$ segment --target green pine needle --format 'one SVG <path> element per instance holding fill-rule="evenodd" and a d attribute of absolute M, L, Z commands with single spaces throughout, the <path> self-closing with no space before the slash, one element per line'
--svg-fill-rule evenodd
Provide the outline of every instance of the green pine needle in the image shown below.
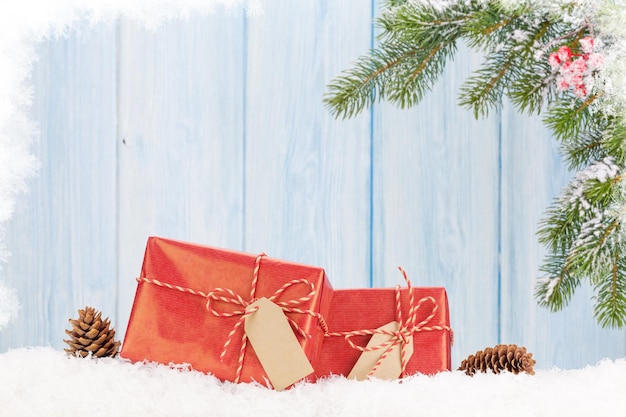
<path fill-rule="evenodd" d="M 378 46 L 356 60 L 353 66 L 331 81 L 323 101 L 335 118 L 353 117 L 382 99 L 403 108 L 417 105 L 441 77 L 447 62 L 453 59 L 459 40 L 485 56 L 482 66 L 471 74 L 460 89 L 459 104 L 472 111 L 475 117 L 484 117 L 500 106 L 504 97 L 508 97 L 519 112 L 530 114 L 544 113 L 544 121 L 560 144 L 562 153 L 570 169 L 580 170 L 549 208 L 539 226 L 538 241 L 548 249 L 541 271 L 544 275 L 535 288 L 537 302 L 553 311 L 559 310 L 567 304 L 583 280 L 588 280 L 595 289 L 594 315 L 601 327 L 626 327 L 626 251 L 622 242 L 623 231 L 620 223 L 626 203 L 626 191 L 621 183 L 626 174 L 626 126 L 615 117 L 598 113 L 596 104 L 603 101 L 603 85 L 596 85 L 587 97 L 576 97 L 571 90 L 557 90 L 558 69 L 549 67 L 548 56 L 562 46 L 567 46 L 576 54 L 582 53 L 580 40 L 587 36 L 595 36 L 591 22 L 567 19 L 575 2 L 565 2 L 559 6 L 563 14 L 553 8 L 549 14 L 543 6 L 529 1 L 505 7 L 498 0 L 476 0 L 442 3 L 428 1 L 388 0 L 376 22 L 380 32 L 377 38 Z"/>
<path fill-rule="evenodd" d="M 542 279 L 538 280 L 535 290 L 535 295 L 536 299 L 541 306 L 545 307 L 554 312 L 562 310 L 570 301 L 576 289 L 580 286 L 581 282 L 579 278 L 570 275 L 566 267 L 565 256 L 552 256 L 545 259 L 542 271 L 547 275 Z"/>
<path fill-rule="evenodd" d="M 593 95 L 583 100 L 579 100 L 566 93 L 558 102 L 558 103 L 548 110 L 547 115 L 544 119 L 545 124 L 552 130 L 557 140 L 562 142 L 575 138 L 587 131 L 592 130 L 597 121 L 598 116 L 591 113 L 590 109 L 590 105 L 596 100 L 597 96 Z"/>
<path fill-rule="evenodd" d="M 512 74 L 516 68 L 516 55 L 508 51 L 500 51 L 488 57 L 486 62 L 482 68 L 478 70 L 466 82 L 461 88 L 461 96 L 459 104 L 464 107 L 472 110 L 475 118 L 486 117 L 491 109 L 496 108 L 501 102 L 502 97 L 508 84 L 513 77 Z"/>
<path fill-rule="evenodd" d="M 622 248 L 616 248 L 612 260 L 610 264 L 611 268 L 607 275 L 601 279 L 598 279 L 594 287 L 596 294 L 594 297 L 595 304 L 594 309 L 594 315 L 601 327 L 610 328 L 624 328 L 626 325 L 626 267 L 622 253 Z"/>
<path fill-rule="evenodd" d="M 353 68 L 337 77 L 329 84 L 328 91 L 323 100 L 326 105 L 335 117 L 348 118 L 354 117 L 365 108 L 370 106 L 379 99 L 385 99 L 397 104 L 403 108 L 412 106 L 422 99 L 442 73 L 446 61 L 453 56 L 456 49 L 455 45 L 442 43 L 431 49 L 420 49 L 406 44 L 383 44 L 380 49 L 371 51 L 370 55 L 361 57 Z"/>

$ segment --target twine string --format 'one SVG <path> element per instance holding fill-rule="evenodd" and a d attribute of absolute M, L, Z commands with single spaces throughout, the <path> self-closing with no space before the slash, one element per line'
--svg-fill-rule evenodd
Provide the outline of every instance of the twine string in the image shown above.
<path fill-rule="evenodd" d="M 144 277 L 138 277 L 136 281 L 146 283 L 202 297 L 206 300 L 205 308 L 214 316 L 222 318 L 238 317 L 227 337 L 220 355 L 220 360 L 223 361 L 237 333 L 247 317 L 259 310 L 258 306 L 248 309 L 250 305 L 257 301 L 256 295 L 261 259 L 266 255 L 262 253 L 256 256 L 249 300 L 246 300 L 229 288 L 224 287 L 216 288 L 207 293 L 189 288 L 175 285 L 155 279 Z M 285 314 L 290 313 L 311 315 L 316 318 L 325 335 L 328 334 L 328 327 L 324 318 L 320 313 L 307 309 L 298 308 L 303 304 L 311 300 L 316 294 L 315 285 L 306 279 L 294 279 L 284 284 L 272 295 L 267 298 L 281 308 Z M 234 382 L 238 383 L 241 377 L 248 339 L 246 332 L 242 331 L 241 341 L 235 378 Z M 309 289 L 307 294 L 298 298 L 282 300 L 278 299 L 288 290 L 293 287 L 307 285 Z M 297 335 L 305 339 L 312 337 L 291 317 L 285 316 Z M 220 304 L 241 307 L 232 311 L 222 311 L 215 307 Z"/>
<path fill-rule="evenodd" d="M 452 333 L 450 326 L 427 326 L 436 314 L 438 307 L 436 300 L 430 296 L 423 297 L 416 304 L 414 291 L 409 278 L 403 268 L 399 267 L 407 286 L 409 294 L 409 302 L 408 317 L 403 321 L 402 312 L 401 289 L 399 285 L 397 285 L 394 292 L 395 298 L 395 318 L 398 325 L 398 330 L 389 330 L 380 328 L 356 330 L 352 331 L 327 333 L 326 336 L 343 336 L 351 348 L 364 352 L 368 352 L 382 350 L 380 357 L 367 376 L 371 378 L 396 346 L 400 346 L 401 356 L 401 372 L 400 377 L 404 377 L 409 358 L 406 347 L 415 333 L 429 331 L 447 331 Z M 377 345 L 369 346 L 362 346 L 358 345 L 352 341 L 353 336 L 374 335 L 381 334 L 389 336 L 389 339 Z M 417 323 L 418 313 L 426 301 L 433 305 L 430 312 L 426 318 Z"/>

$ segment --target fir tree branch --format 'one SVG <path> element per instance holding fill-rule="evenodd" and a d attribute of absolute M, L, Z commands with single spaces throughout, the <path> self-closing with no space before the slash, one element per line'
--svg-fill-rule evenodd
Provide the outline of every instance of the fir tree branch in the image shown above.
<path fill-rule="evenodd" d="M 481 29 L 477 28 L 472 29 L 483 35 L 498 30 L 502 32 L 499 36 L 495 37 L 496 42 L 491 35 L 488 40 L 484 40 L 482 36 L 477 37 L 483 39 L 482 46 L 491 45 L 492 50 L 481 70 L 477 71 L 462 88 L 460 104 L 473 110 L 475 117 L 488 115 L 489 108 L 500 104 L 503 93 L 508 95 L 516 107 L 521 111 L 538 112 L 542 107 L 545 99 L 552 96 L 547 88 L 545 81 L 549 68 L 547 62 L 538 64 L 536 58 L 536 46 L 559 30 L 560 26 L 550 21 L 544 16 L 536 17 L 541 23 L 535 26 L 527 25 L 519 15 L 509 16 L 505 18 L 495 11 L 491 11 L 487 14 L 497 22 L 490 26 Z M 517 30 L 525 33 L 525 39 L 519 39 L 512 33 Z M 483 72 L 491 72 L 494 76 L 487 81 Z M 476 40 L 473 44 L 480 46 L 480 42 Z"/>
<path fill-rule="evenodd" d="M 626 163 L 626 150 L 624 143 L 626 137 L 623 126 L 617 124 L 613 118 L 603 118 L 597 117 L 594 124 L 577 136 L 572 137 L 564 141 L 561 148 L 569 167 L 576 170 L 588 165 L 593 161 L 602 160 L 609 157 L 613 159 L 617 165 L 622 166 Z"/>
<path fill-rule="evenodd" d="M 383 45 L 377 50 L 372 51 L 370 56 L 362 57 L 352 70 L 346 72 L 333 80 L 328 86 L 328 90 L 323 100 L 335 117 L 349 118 L 359 113 L 366 107 L 370 106 L 378 99 L 386 99 L 393 103 L 399 104 L 402 108 L 416 104 L 431 88 L 443 71 L 445 63 L 457 50 L 454 44 L 443 43 L 430 49 L 413 48 L 409 45 L 389 44 Z"/>
<path fill-rule="evenodd" d="M 432 49 L 421 63 L 417 67 L 413 72 L 412 70 L 411 76 L 407 80 L 407 84 L 412 82 L 422 73 L 432 60 L 437 54 L 443 46 L 441 43 Z"/>
<path fill-rule="evenodd" d="M 554 312 L 561 310 L 569 303 L 575 291 L 581 285 L 581 280 L 574 276 L 570 275 L 567 269 L 564 256 L 552 256 L 545 259 L 541 270 L 547 274 L 544 278 L 539 279 L 535 287 L 535 298 L 540 306 L 545 307 Z"/>
<path fill-rule="evenodd" d="M 603 122 L 600 128 L 603 140 L 602 141 L 602 147 L 605 152 L 612 157 L 613 157 L 618 165 L 623 166 L 626 164 L 626 127 L 623 120 L 618 120 L 611 116 L 610 116 L 603 119 L 597 118 Z"/>
<path fill-rule="evenodd" d="M 571 184 L 553 203 L 549 208 L 545 217 L 541 220 L 537 233 L 539 242 L 543 244 L 555 258 L 566 257 L 580 228 L 579 212 L 578 201 L 572 199 L 574 188 Z M 558 276 L 562 274 L 559 271 L 550 273 L 552 270 L 546 271 L 550 276 Z M 565 267 L 564 261 L 562 266 Z"/>
<path fill-rule="evenodd" d="M 506 42 L 506 35 L 511 32 L 514 24 L 520 16 L 519 12 L 515 12 L 509 15 L 503 12 L 498 2 L 490 1 L 481 8 L 474 11 L 471 18 L 464 27 L 464 37 L 468 40 L 471 47 L 481 50 L 486 50 L 493 52 L 497 49 L 501 43 Z"/>
<path fill-rule="evenodd" d="M 553 91 L 547 82 L 548 76 L 550 70 L 547 61 L 541 62 L 537 62 L 535 55 L 535 45 L 542 42 L 544 38 L 551 37 L 555 29 L 553 23 L 546 19 L 532 35 L 527 41 L 523 43 L 520 55 L 523 62 L 520 65 L 519 76 L 515 78 L 508 90 L 507 94 L 516 108 L 522 113 L 535 114 L 539 114 L 545 103 L 553 100 L 554 96 Z"/>
<path fill-rule="evenodd" d="M 473 76 L 469 78 L 461 88 L 461 97 L 459 101 L 459 105 L 472 110 L 475 118 L 484 117 L 488 115 L 490 109 L 498 105 L 501 101 L 510 70 L 515 62 L 516 58 L 514 54 L 503 52 L 501 51 L 488 57 L 484 67 L 477 71 Z M 505 56 L 504 60 L 501 56 Z"/>
<path fill-rule="evenodd" d="M 436 44 L 442 39 L 453 41 L 461 35 L 461 29 L 472 17 L 472 6 L 457 5 L 456 7 L 439 10 L 431 5 L 406 2 L 400 6 L 387 9 L 376 21 L 376 26 L 382 30 L 376 38 L 382 43 L 390 41 L 395 41 L 423 46 L 427 43 Z"/>
<path fill-rule="evenodd" d="M 589 277 L 592 284 L 596 284 L 608 270 L 612 256 L 611 255 L 615 249 L 617 237 L 615 233 L 619 225 L 619 221 L 615 219 L 610 220 L 608 225 L 602 224 L 602 220 L 598 219 L 598 223 L 594 224 L 596 218 L 592 218 L 585 223 L 567 258 L 567 265 L 572 274 L 583 277 Z"/>
<path fill-rule="evenodd" d="M 525 113 L 529 115 L 540 114 L 546 103 L 552 101 L 554 95 L 543 74 L 546 68 L 535 65 L 532 67 L 524 67 L 525 72 L 524 76 L 514 80 L 508 90 L 507 95 L 517 110 L 521 113 Z"/>
<path fill-rule="evenodd" d="M 367 77 L 363 80 L 363 84 L 367 84 L 379 76 L 392 69 L 400 65 L 404 61 L 414 56 L 418 53 L 418 49 L 409 49 L 399 57 L 395 59 L 390 62 L 385 63 L 374 71 Z"/>
<path fill-rule="evenodd" d="M 596 162 L 577 174 L 576 179 L 567 186 L 548 212 L 548 217 L 544 219 L 538 233 L 540 242 L 547 246 L 549 252 L 541 269 L 547 276 L 538 281 L 535 294 L 538 303 L 555 311 L 562 308 L 568 301 L 582 278 L 588 278 L 596 290 L 595 316 L 601 326 L 622 327 L 626 322 L 626 315 L 622 314 L 622 309 L 626 308 L 626 280 L 622 269 L 616 267 L 623 256 L 621 241 L 621 228 L 620 213 L 606 210 L 615 200 L 620 191 L 624 175 L 618 175 L 619 167 L 614 164 L 612 158 L 608 157 Z M 608 281 L 614 282 L 609 286 Z"/>
<path fill-rule="evenodd" d="M 342 73 L 329 84 L 323 101 L 335 117 L 349 118 L 354 116 L 377 101 L 385 99 L 403 108 L 416 105 L 431 88 L 443 71 L 445 64 L 456 53 L 456 40 L 460 37 L 462 26 L 457 22 L 465 20 L 466 7 L 438 10 L 426 5 L 417 5 L 413 3 L 404 3 L 385 13 L 376 21 L 384 29 L 379 37 L 381 44 L 367 55 L 359 58 L 353 68 Z M 437 22 L 436 26 L 423 26 Z"/>
<path fill-rule="evenodd" d="M 583 37 L 586 31 L 593 33 L 593 28 L 587 20 L 584 24 L 571 31 L 559 36 L 553 38 L 547 43 L 546 43 L 542 49 L 545 53 L 556 45 L 562 44 L 564 40 L 571 40 L 576 41 Z"/>
<path fill-rule="evenodd" d="M 552 8 L 539 7 L 530 1 L 504 7 L 499 0 L 473 0 L 443 4 L 426 1 L 388 0 L 385 10 L 376 22 L 382 31 L 377 37 L 380 45 L 358 60 L 353 68 L 343 73 L 329 84 L 324 101 L 335 117 L 352 117 L 379 100 L 387 100 L 404 108 L 417 104 L 442 74 L 446 61 L 454 56 L 458 39 L 463 39 L 487 56 L 484 63 L 462 86 L 459 103 L 473 111 L 475 117 L 485 116 L 507 96 L 520 112 L 539 113 L 546 110 L 544 121 L 557 139 L 570 168 L 581 170 L 549 208 L 539 227 L 538 239 L 549 250 L 541 269 L 545 276 L 538 281 L 535 291 L 538 303 L 555 311 L 566 305 L 583 279 L 589 279 L 596 290 L 595 316 L 602 326 L 626 326 L 626 256 L 622 243 L 621 219 L 626 201 L 622 183 L 626 161 L 626 123 L 596 111 L 602 107 L 603 87 L 596 85 L 589 96 L 578 98 L 570 90 L 563 92 L 557 89 L 556 80 L 560 77 L 566 87 L 572 84 L 571 71 L 552 56 L 550 63 L 546 53 L 566 44 L 574 54 L 584 54 L 582 38 L 594 34 L 593 26 L 589 20 L 581 24 L 565 18 L 575 6 L 570 1 Z M 583 80 L 582 87 L 590 87 L 587 73 L 575 75 Z M 576 94 L 585 95 L 580 83 L 576 80 Z"/>
<path fill-rule="evenodd" d="M 544 119 L 544 123 L 550 128 L 559 141 L 565 141 L 574 139 L 579 137 L 582 133 L 593 129 L 593 125 L 597 123 L 597 117 L 592 114 L 589 109 L 590 105 L 598 98 L 596 94 L 590 96 L 583 101 L 575 100 L 568 95 L 561 99 L 558 104 L 551 108 Z"/>
<path fill-rule="evenodd" d="M 594 316 L 601 327 L 624 328 L 626 325 L 626 280 L 622 249 L 616 246 L 613 253 L 610 272 L 607 276 L 597 280 L 594 286 L 596 294 L 594 298 L 595 303 L 594 308 Z"/>
<path fill-rule="evenodd" d="M 361 112 L 364 108 L 372 105 L 379 96 L 383 95 L 385 87 L 380 77 L 390 70 L 416 55 L 420 50 L 413 48 L 394 55 L 392 51 L 379 52 L 375 50 L 371 51 L 370 55 L 359 58 L 353 69 L 344 72 L 333 80 L 328 86 L 328 90 L 324 97 L 323 101 L 330 110 L 334 117 L 350 118 Z"/>

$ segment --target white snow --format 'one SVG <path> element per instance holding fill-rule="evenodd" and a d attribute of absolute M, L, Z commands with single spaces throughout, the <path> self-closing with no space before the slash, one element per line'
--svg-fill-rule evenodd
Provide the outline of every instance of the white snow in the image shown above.
<path fill-rule="evenodd" d="M 12 319 L 17 316 L 19 308 L 19 304 L 15 290 L 6 286 L 0 280 L 0 330 Z"/>
<path fill-rule="evenodd" d="M 556 286 L 561 282 L 561 278 L 557 278 L 543 277 L 544 278 L 540 278 L 536 281 L 542 286 L 547 286 L 547 290 L 544 299 L 545 302 L 548 302 L 553 293 Z"/>
<path fill-rule="evenodd" d="M 577 370 L 538 369 L 536 375 L 480 374 L 472 378 L 458 371 L 442 373 L 432 377 L 416 376 L 400 381 L 372 381 L 358 382 L 335 378 L 313 384 L 303 383 L 285 392 L 275 392 L 257 385 L 222 383 L 210 376 L 184 369 L 152 364 L 132 364 L 121 359 L 83 359 L 67 357 L 64 352 L 47 347 L 13 349 L 0 355 L 0 415 L 13 417 L 62 416 L 234 416 L 321 416 L 361 417 L 448 416 L 605 416 L 626 414 L 626 360 L 604 361 L 595 366 Z M 193 10 L 217 4 L 246 5 L 250 13 L 258 12 L 259 3 L 223 0 L 21 0 L 0 5 L 0 266 L 7 256 L 3 243 L 2 228 L 12 215 L 17 194 L 25 190 L 25 181 L 36 172 L 37 162 L 29 150 L 36 131 L 29 118 L 30 87 L 26 82 L 35 58 L 34 44 L 53 36 L 63 35 L 80 21 L 95 22 L 114 18 L 120 14 L 143 20 L 151 28 L 167 17 L 184 15 Z M 606 81 L 619 109 L 623 108 L 625 93 L 623 52 L 626 38 L 622 9 L 620 18 L 605 19 L 603 29 L 610 29 L 616 38 L 613 50 L 606 55 Z M 14 290 L 3 285 L 0 275 L 0 330 L 19 310 Z M 613 174 L 610 163 L 607 167 L 593 174 L 599 178 L 611 178 Z"/>
<path fill-rule="evenodd" d="M 586 198 L 585 194 L 590 186 L 594 186 L 591 181 L 596 180 L 600 182 L 605 182 L 608 180 L 612 180 L 619 175 L 619 169 L 611 157 L 606 157 L 601 161 L 597 161 L 577 173 L 574 180 L 566 187 L 560 198 L 564 203 L 568 202 L 572 204 L 578 203 L 581 209 L 581 216 L 585 216 L 583 210 L 589 210 L 591 205 Z"/>
<path fill-rule="evenodd" d="M 513 31 L 512 36 L 512 37 L 516 42 L 521 43 L 527 41 L 529 37 L 529 32 L 517 29 Z"/>
<path fill-rule="evenodd" d="M 610 179 L 614 179 L 619 173 L 619 167 L 614 162 L 612 157 L 606 157 L 601 161 L 597 161 L 593 164 L 576 174 L 576 179 L 582 182 L 589 180 L 597 180 L 601 182 L 604 182 Z"/>
<path fill-rule="evenodd" d="M 211 376 L 185 369 L 152 364 L 132 364 L 122 359 L 85 359 L 66 356 L 64 352 L 44 347 L 14 349 L 0 356 L 0 415 L 14 417 L 99 416 L 210 416 L 333 417 L 478 416 L 483 417 L 498 416 L 617 416 L 626 414 L 626 360 L 603 361 L 596 365 L 577 370 L 539 369 L 534 376 L 523 374 L 480 374 L 470 377 L 459 371 L 447 372 L 432 376 L 417 375 L 401 381 L 351 381 L 339 376 L 315 383 L 301 383 L 288 391 L 278 392 L 253 384 L 223 383 Z"/>

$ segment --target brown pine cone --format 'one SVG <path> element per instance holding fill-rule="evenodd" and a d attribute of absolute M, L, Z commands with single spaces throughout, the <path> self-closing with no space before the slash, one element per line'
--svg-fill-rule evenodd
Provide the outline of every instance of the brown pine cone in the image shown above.
<path fill-rule="evenodd" d="M 91 355 L 98 357 L 115 357 L 121 342 L 115 340 L 115 329 L 109 328 L 110 322 L 108 317 L 102 321 L 100 312 L 91 307 L 87 306 L 82 310 L 78 310 L 79 318 L 75 320 L 70 318 L 69 321 L 72 325 L 72 330 L 64 330 L 70 336 L 70 340 L 63 340 L 70 346 L 64 350 L 71 355 L 85 357 Z"/>
<path fill-rule="evenodd" d="M 535 374 L 533 367 L 536 362 L 532 357 L 532 353 L 527 353 L 526 348 L 518 346 L 514 344 L 499 344 L 492 348 L 488 347 L 481 351 L 477 351 L 474 355 L 470 355 L 463 361 L 458 369 L 464 371 L 468 375 L 472 376 L 476 371 L 485 372 L 490 370 L 497 374 L 504 370 L 517 374 L 521 372 L 525 372 L 531 375 Z"/>

